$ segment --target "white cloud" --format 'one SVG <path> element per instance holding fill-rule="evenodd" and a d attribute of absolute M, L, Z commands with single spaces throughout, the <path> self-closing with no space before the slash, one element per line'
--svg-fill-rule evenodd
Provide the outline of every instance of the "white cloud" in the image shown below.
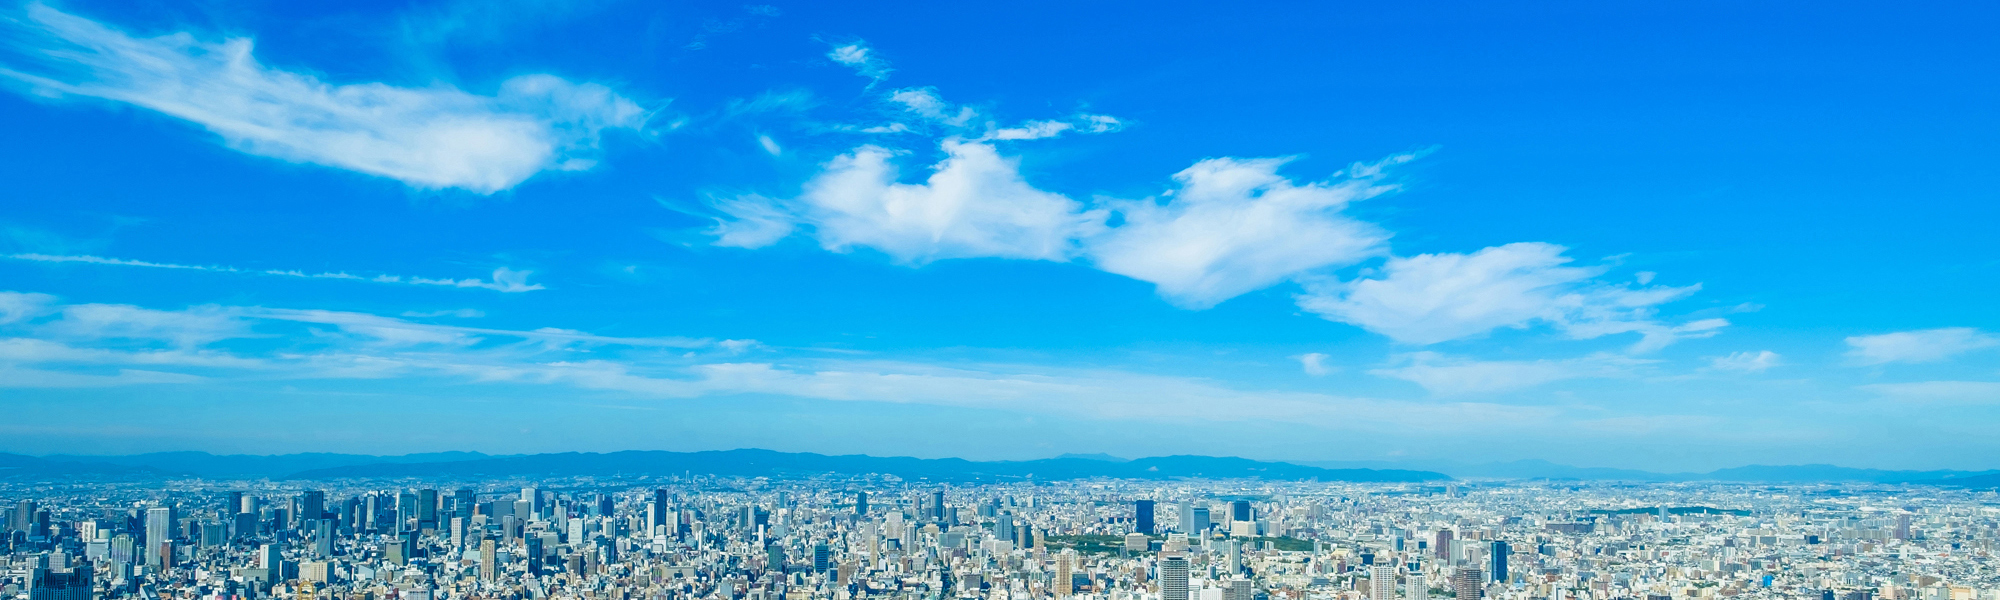
<path fill-rule="evenodd" d="M 763 135 L 759 134 L 756 139 L 762 149 L 772 156 L 777 156 L 782 153 L 782 149 L 776 141 L 768 135 Z"/>
<path fill-rule="evenodd" d="M 1927 381 L 1919 382 L 1864 385 L 1860 388 L 1893 399 L 1908 402 L 1982 404 L 2000 404 L 2000 382 L 1960 381 Z"/>
<path fill-rule="evenodd" d="M 1088 241 L 1088 252 L 1099 269 L 1156 284 L 1160 295 L 1181 308 L 1206 308 L 1243 293 L 1263 288 L 1311 270 L 1350 264 L 1382 253 L 1389 233 L 1339 213 L 1347 204 L 1394 189 L 1375 181 L 1380 172 L 1376 165 L 1357 165 L 1347 180 L 1299 185 L 1275 172 L 1287 159 L 1206 159 L 1173 176 L 1177 185 L 1164 204 L 1151 200 L 1113 202 L 1110 206 L 1124 217 L 1124 223 Z M 1391 163 L 1409 160 L 1405 155 L 1384 161 Z"/>
<path fill-rule="evenodd" d="M 45 294 L 0 291 L 0 325 L 3 325 L 46 313 L 51 305 L 57 301 L 56 297 Z"/>
<path fill-rule="evenodd" d="M 1598 354 L 1576 359 L 1521 361 L 1482 361 L 1450 358 L 1434 352 L 1417 352 L 1401 357 L 1404 366 L 1372 370 L 1368 373 L 1414 382 L 1437 395 L 1454 395 L 1513 391 L 1562 380 L 1595 377 L 1618 377 L 1627 374 L 1631 368 L 1647 362 L 1608 354 Z"/>
<path fill-rule="evenodd" d="M 911 88 L 895 91 L 890 96 L 890 101 L 903 105 L 905 110 L 926 120 L 950 127 L 964 127 L 979 115 L 972 107 L 961 107 L 953 112 L 951 104 L 947 102 L 932 88 Z"/>
<path fill-rule="evenodd" d="M 888 62 L 880 57 L 864 42 L 835 46 L 826 56 L 840 64 L 853 68 L 858 74 L 871 80 L 870 87 L 889 76 L 893 71 Z"/>
<path fill-rule="evenodd" d="M 1307 353 L 1296 357 L 1300 362 L 1304 373 L 1310 376 L 1318 377 L 1328 374 L 1331 370 L 1323 363 L 1329 356 L 1322 353 Z"/>
<path fill-rule="evenodd" d="M 775 204 L 742 197 L 717 206 L 732 215 L 749 215 L 719 225 L 720 243 L 750 247 L 776 241 L 785 229 L 774 215 L 792 212 L 812 224 L 822 247 L 839 252 L 864 247 L 880 250 L 903 264 L 919 265 L 947 258 L 996 257 L 1063 261 L 1077 253 L 1077 240 L 1101 227 L 1103 212 L 1087 211 L 1071 199 L 1034 188 L 1022 179 L 1013 160 L 1003 158 L 991 145 L 948 140 L 941 146 L 948 156 L 922 184 L 899 183 L 889 150 L 868 145 L 828 162 L 821 173 L 808 182 L 789 212 Z"/>
<path fill-rule="evenodd" d="M 54 255 L 34 253 L 0 255 L 8 259 L 53 263 L 67 263 L 203 271 L 303 278 L 363 281 L 380 283 L 486 289 L 500 292 L 515 293 L 546 289 L 543 285 L 527 283 L 527 278 L 534 272 L 503 267 L 495 269 L 490 280 L 412 277 L 406 276 L 382 274 L 369 277 L 340 272 L 309 273 L 297 270 L 257 270 L 215 265 L 185 265 L 83 255 Z"/>
<path fill-rule="evenodd" d="M 1054 121 L 1028 121 L 1018 127 L 997 129 L 987 137 L 996 140 L 1029 140 L 1055 137 L 1066 131 L 1075 129 L 1075 125 L 1066 122 Z"/>
<path fill-rule="evenodd" d="M 1331 320 L 1353 324 L 1404 343 L 1429 344 L 1475 336 L 1503 327 L 1525 328 L 1537 322 L 1550 324 L 1574 339 L 1588 339 L 1616 333 L 1638 332 L 1643 336 L 1633 351 L 1653 350 L 1679 338 L 1712 336 L 1728 322 L 1710 318 L 1673 327 L 1654 320 L 1655 306 L 1690 295 L 1701 286 L 1633 288 L 1596 281 L 1606 267 L 1572 267 L 1563 246 L 1530 242 L 1491 247 L 1469 254 L 1444 253 L 1390 258 L 1377 276 L 1346 282 L 1311 283 L 1299 298 L 1300 307 Z"/>
<path fill-rule="evenodd" d="M 601 85 L 572 83 L 550 75 L 524 75 L 505 81 L 495 96 L 480 96 L 448 87 L 404 88 L 378 83 L 331 85 L 307 74 L 260 65 L 247 37 L 208 42 L 188 33 L 137 39 L 93 21 L 36 3 L 28 5 L 18 41 L 36 67 L 0 67 L 0 75 L 29 86 L 32 93 L 51 97 L 84 96 L 132 104 L 199 124 L 222 137 L 232 148 L 252 154 L 355 171 L 395 179 L 422 189 L 460 188 L 484 195 L 505 190 L 544 170 L 576 171 L 590 168 L 600 133 L 607 129 L 640 127 L 648 117 L 638 105 Z"/>
<path fill-rule="evenodd" d="M 1877 335 L 1848 337 L 1844 340 L 1851 348 L 1846 354 L 1852 362 L 1862 365 L 1876 365 L 1890 363 L 1917 363 L 1941 361 L 1961 353 L 2000 345 L 2000 339 L 1971 328 L 1941 328 L 1936 329 L 1908 331 Z"/>
<path fill-rule="evenodd" d="M 1737 352 L 1726 356 L 1711 358 L 1710 367 L 1717 370 L 1749 372 L 1761 372 L 1781 364 L 1780 355 L 1768 350 L 1754 352 Z"/>
<path fill-rule="evenodd" d="M 723 199 L 712 199 L 709 204 L 728 218 L 716 218 L 716 225 L 706 232 L 716 238 L 712 245 L 728 247 L 758 248 L 770 245 L 790 235 L 795 229 L 795 217 L 781 207 L 779 201 L 753 194 Z"/>

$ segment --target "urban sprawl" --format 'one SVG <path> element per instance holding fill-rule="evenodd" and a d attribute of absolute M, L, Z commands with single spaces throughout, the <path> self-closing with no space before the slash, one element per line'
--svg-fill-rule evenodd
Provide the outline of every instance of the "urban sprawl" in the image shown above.
<path fill-rule="evenodd" d="M 1733 597 L 1829 600 L 2000 600 L 2000 571 L 1992 560 L 2000 525 L 2000 501 L 1993 493 L 1914 486 L 1463 482 L 1453 485 L 1212 480 L 1027 482 L 942 484 L 880 476 L 783 479 L 684 476 L 485 481 L 218 482 L 214 481 L 0 483 L 7 532 L 0 561 L 0 594 L 27 600 L 165 599 L 210 600 L 456 600 L 461 599 L 670 600 L 941 599 L 1236 600 L 1283 599 L 1398 600 L 1685 600 Z"/>

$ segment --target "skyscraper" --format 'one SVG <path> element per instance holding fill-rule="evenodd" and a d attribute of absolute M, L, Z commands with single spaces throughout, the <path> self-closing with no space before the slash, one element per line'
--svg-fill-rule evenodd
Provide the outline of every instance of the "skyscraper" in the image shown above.
<path fill-rule="evenodd" d="M 397 494 L 395 531 L 402 531 L 414 527 L 420 513 L 418 495 L 411 491 L 404 491 Z"/>
<path fill-rule="evenodd" d="M 943 522 L 945 519 L 945 496 L 942 490 L 932 492 L 931 497 L 931 520 L 935 522 Z"/>
<path fill-rule="evenodd" d="M 1450 552 L 1454 535 L 1452 531 L 1448 529 L 1438 530 L 1436 536 L 1436 540 L 1433 546 L 1435 553 L 1435 558 L 1442 560 L 1450 560 L 1452 557 Z"/>
<path fill-rule="evenodd" d="M 1140 533 L 1151 535 L 1155 532 L 1154 516 L 1155 500 L 1137 500 L 1134 504 L 1134 520 L 1135 524 L 1134 531 Z"/>
<path fill-rule="evenodd" d="M 452 517 L 463 518 L 469 522 L 473 514 L 476 500 L 472 490 L 463 488 L 452 491 Z"/>
<path fill-rule="evenodd" d="M 159 556 L 162 544 L 173 541 L 176 521 L 175 509 L 171 506 L 160 506 L 147 509 L 145 523 L 145 544 L 144 560 L 147 565 L 161 567 L 171 563 L 171 557 Z"/>
<path fill-rule="evenodd" d="M 1251 505 L 1248 500 L 1236 500 L 1231 503 L 1231 522 L 1243 522 L 1252 520 L 1252 514 Z"/>
<path fill-rule="evenodd" d="M 667 527 L 671 522 L 667 519 L 671 506 L 670 497 L 667 489 L 654 489 L 651 502 L 648 506 L 648 514 L 647 525 L 649 529 L 648 534 L 659 532 L 659 527 Z"/>
<path fill-rule="evenodd" d="M 1368 600 L 1396 600 L 1396 579 L 1395 568 L 1385 565 L 1369 566 Z"/>
<path fill-rule="evenodd" d="M 1404 596 L 1405 600 L 1428 600 L 1429 590 L 1420 561 L 1412 560 L 1405 563 L 1407 570 L 1405 577 L 1405 591 Z"/>
<path fill-rule="evenodd" d="M 1490 546 L 1489 558 L 1492 581 L 1503 583 L 1508 580 L 1508 556 L 1511 550 L 1510 546 L 1506 541 L 1494 540 Z"/>
<path fill-rule="evenodd" d="M 1052 582 L 1053 586 L 1052 593 L 1057 598 L 1068 598 L 1074 590 L 1073 580 L 1074 552 L 1070 550 L 1066 550 L 1056 556 L 1055 574 Z"/>
<path fill-rule="evenodd" d="M 437 529 L 440 521 L 438 512 L 439 496 L 437 489 L 419 489 L 417 495 L 419 529 Z"/>
<path fill-rule="evenodd" d="M 866 516 L 869 512 L 867 498 L 867 493 L 864 491 L 856 491 L 855 515 L 860 516 Z"/>
<path fill-rule="evenodd" d="M 1160 585 L 1160 600 L 1189 600 L 1189 563 L 1185 557 L 1176 554 L 1162 557 L 1157 566 Z"/>
<path fill-rule="evenodd" d="M 1483 585 L 1484 577 L 1481 569 L 1477 567 L 1458 567 L 1454 573 L 1452 580 L 1453 590 L 1459 600 L 1479 600 L 1483 592 Z"/>
<path fill-rule="evenodd" d="M 324 518 L 325 506 L 325 496 L 323 491 L 317 490 L 307 490 L 302 492 L 298 498 L 296 514 L 294 518 L 297 528 L 304 528 L 312 526 L 312 522 Z"/>

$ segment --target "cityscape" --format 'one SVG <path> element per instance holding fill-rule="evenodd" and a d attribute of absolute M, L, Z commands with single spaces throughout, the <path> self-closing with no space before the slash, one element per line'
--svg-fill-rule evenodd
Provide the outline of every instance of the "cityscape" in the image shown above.
<path fill-rule="evenodd" d="M 1993 600 L 2000 597 L 2000 498 L 1992 489 L 1865 483 L 1644 482 L 1563 480 L 1454 480 L 1371 482 L 1229 478 L 1126 479 L 1099 477 L 1047 481 L 935 482 L 886 474 L 801 473 L 783 476 L 672 475 L 468 478 L 314 479 L 103 478 L 99 481 L 11 479 L 0 485 L 7 531 L 3 596 L 27 599 L 350 600 L 574 599 L 578 600 L 1035 599 L 1146 600 L 1428 600 L 1457 597 L 1508 600 L 1709 600 L 1728 597 L 1854 600 Z"/>
<path fill-rule="evenodd" d="M 0 600 L 2000 600 L 2000 2 L 1652 2 L 575 0 L 0 0 Z"/>

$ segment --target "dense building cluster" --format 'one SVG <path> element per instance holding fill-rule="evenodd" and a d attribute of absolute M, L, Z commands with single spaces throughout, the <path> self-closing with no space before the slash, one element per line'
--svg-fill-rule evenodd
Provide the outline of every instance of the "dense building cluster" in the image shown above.
<path fill-rule="evenodd" d="M 0 594 L 32 600 L 115 598 L 405 600 L 511 599 L 666 600 L 941 599 L 945 598 L 1155 600 L 1333 599 L 1688 600 L 1733 596 L 1825 600 L 2000 600 L 2000 570 L 1992 560 L 2000 534 L 2000 501 L 1994 494 L 1921 487 L 1491 482 L 1438 485 L 1203 480 L 929 483 L 885 477 L 752 479 L 695 476 L 488 481 L 0 483 L 6 507 Z"/>

